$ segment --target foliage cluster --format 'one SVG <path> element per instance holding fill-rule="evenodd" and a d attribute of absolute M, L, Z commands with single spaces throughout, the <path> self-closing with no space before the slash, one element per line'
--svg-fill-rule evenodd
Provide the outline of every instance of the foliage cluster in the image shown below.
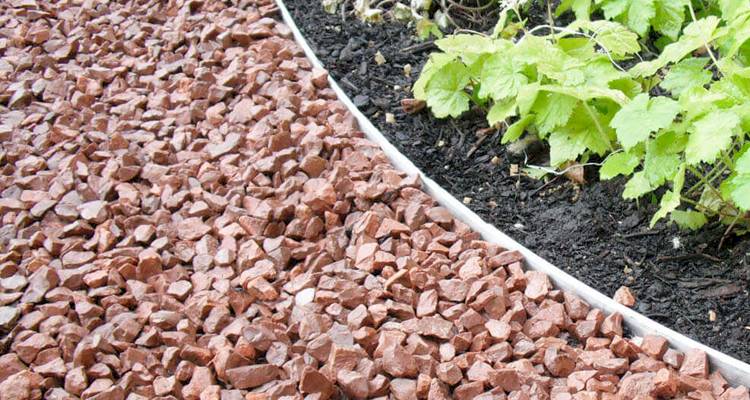
<path fill-rule="evenodd" d="M 667 216 L 684 228 L 698 229 L 713 217 L 735 227 L 750 225 L 750 145 L 746 139 L 750 128 L 750 2 L 743 0 L 717 0 L 696 6 L 688 0 L 564 0 L 556 12 L 573 11 L 577 19 L 566 27 L 539 26 L 528 29 L 513 22 L 511 15 L 520 20 L 517 11 L 504 10 L 492 35 L 458 34 L 436 41 L 440 51 L 431 55 L 413 89 L 415 97 L 424 101 L 436 117 L 458 117 L 474 105 L 485 109 L 490 126 L 506 125 L 502 143 L 507 143 L 534 134 L 549 144 L 551 168 L 586 162 L 595 155 L 604 159 L 599 173 L 602 180 L 622 175 L 629 178 L 622 194 L 626 199 L 650 198 L 660 204 L 651 224 Z M 657 46 L 662 51 L 645 61 L 645 48 Z M 592 14 L 605 17 L 596 21 Z"/>

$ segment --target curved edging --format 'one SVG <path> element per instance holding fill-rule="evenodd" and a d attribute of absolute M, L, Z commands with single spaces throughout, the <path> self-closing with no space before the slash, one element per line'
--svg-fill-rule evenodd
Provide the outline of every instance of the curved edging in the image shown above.
<path fill-rule="evenodd" d="M 518 250 L 525 256 L 527 267 L 547 274 L 557 288 L 575 293 L 591 305 L 609 314 L 617 312 L 623 316 L 623 321 L 633 334 L 641 337 L 648 334 L 655 334 L 665 337 L 673 348 L 684 352 L 691 349 L 699 349 L 706 352 L 714 369 L 719 371 L 731 384 L 750 386 L 750 365 L 700 343 L 660 324 L 616 302 L 609 297 L 588 286 L 550 263 L 483 220 L 439 185 L 419 170 L 410 160 L 400 153 L 354 104 L 333 78 L 329 76 L 329 84 L 356 119 L 368 139 L 378 144 L 394 166 L 407 174 L 418 175 L 423 182 L 423 189 L 456 217 L 481 234 L 484 239 L 510 250 Z M 282 0 L 275 0 L 285 22 L 292 32 L 296 41 L 302 48 L 314 67 L 325 68 L 299 30 Z"/>

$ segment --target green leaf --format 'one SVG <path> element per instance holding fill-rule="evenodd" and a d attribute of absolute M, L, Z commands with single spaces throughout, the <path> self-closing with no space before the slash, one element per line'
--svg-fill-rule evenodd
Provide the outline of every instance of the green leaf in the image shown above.
<path fill-rule="evenodd" d="M 427 84 L 425 90 L 427 104 L 437 118 L 443 118 L 449 116 L 456 118 L 469 109 L 469 104 L 470 98 L 465 89 L 469 83 L 470 77 L 468 69 L 464 64 L 459 61 L 453 61 L 438 69 Z"/>
<path fill-rule="evenodd" d="M 639 63 L 630 70 L 631 75 L 638 77 L 643 77 L 653 75 L 661 68 L 671 63 L 677 62 L 689 54 L 720 36 L 716 32 L 720 19 L 714 16 L 710 16 L 691 23 L 685 28 L 683 34 L 678 41 L 667 45 L 657 59 Z"/>
<path fill-rule="evenodd" d="M 647 139 L 651 133 L 669 126 L 680 111 L 678 103 L 665 97 L 661 97 L 650 99 L 647 94 L 640 94 L 620 110 L 611 121 L 611 126 L 616 130 L 618 139 L 626 150 L 631 148 Z"/>
<path fill-rule="evenodd" d="M 674 132 L 667 132 L 652 140 L 648 141 L 646 147 L 646 153 L 644 161 L 644 171 L 651 185 L 656 186 L 662 185 L 667 180 L 674 176 L 682 162 L 678 154 L 685 149 L 686 137 L 683 135 L 679 135 Z"/>
<path fill-rule="evenodd" d="M 623 193 L 623 199 L 636 199 L 649 192 L 653 190 L 643 172 L 641 171 L 634 174 L 631 178 L 626 184 Z"/>
<path fill-rule="evenodd" d="M 536 124 L 541 134 L 546 134 L 550 132 L 555 128 L 559 126 L 565 125 L 568 121 L 578 101 L 577 99 L 566 95 L 552 92 L 545 92 L 538 96 L 531 110 L 536 114 Z"/>
<path fill-rule="evenodd" d="M 487 115 L 487 120 L 489 125 L 493 126 L 499 122 L 503 121 L 512 116 L 516 116 L 516 111 L 517 105 L 515 101 L 511 100 L 507 100 L 505 101 L 497 102 L 493 104 L 489 111 Z"/>
<path fill-rule="evenodd" d="M 656 12 L 654 0 L 631 0 L 628 10 L 627 17 L 627 25 L 635 32 L 643 37 L 647 35 L 650 27 L 650 20 L 656 16 Z"/>
<path fill-rule="evenodd" d="M 746 174 L 750 174 L 750 144 L 746 144 L 743 148 L 738 154 L 734 164 L 734 171 L 738 173 Z"/>
<path fill-rule="evenodd" d="M 555 167 L 567 161 L 574 161 L 584 152 L 589 151 L 602 155 L 611 149 L 609 136 L 611 132 L 603 116 L 583 103 L 579 103 L 571 115 L 567 124 L 551 133 L 549 138 L 550 150 L 550 164 Z"/>
<path fill-rule="evenodd" d="M 652 23 L 655 30 L 673 40 L 677 40 L 681 29 L 685 19 L 685 9 L 689 0 L 655 0 L 655 9 L 656 13 Z"/>
<path fill-rule="evenodd" d="M 685 171 L 686 167 L 683 163 L 674 176 L 673 183 L 673 190 L 668 191 L 662 196 L 659 210 L 654 215 L 650 223 L 651 228 L 661 219 L 665 217 L 680 206 L 681 193 L 683 188 L 685 177 Z"/>
<path fill-rule="evenodd" d="M 420 18 L 416 25 L 416 29 L 418 37 L 422 40 L 428 39 L 431 35 L 437 38 L 442 38 L 443 34 L 438 25 L 433 22 L 427 18 Z"/>
<path fill-rule="evenodd" d="M 622 57 L 626 55 L 639 52 L 641 48 L 638 42 L 638 35 L 631 31 L 620 23 L 603 20 L 599 20 L 588 23 L 587 27 L 595 36 L 596 40 L 605 48 L 616 57 Z"/>
<path fill-rule="evenodd" d="M 722 150 L 728 149 L 731 145 L 734 136 L 740 123 L 739 117 L 731 111 L 719 110 L 710 113 L 693 124 L 692 128 L 692 132 L 689 137 L 685 152 L 686 161 L 692 165 L 702 162 L 713 162 Z"/>
<path fill-rule="evenodd" d="M 605 18 L 611 20 L 616 18 L 624 14 L 628 9 L 629 4 L 631 0 L 597 0 L 597 3 L 601 3 L 601 7 L 604 13 Z"/>
<path fill-rule="evenodd" d="M 418 79 L 414 84 L 412 88 L 415 98 L 426 101 L 427 97 L 425 93 L 425 87 L 434 74 L 444 66 L 454 60 L 456 56 L 442 53 L 433 53 L 425 64 Z"/>
<path fill-rule="evenodd" d="M 732 175 L 729 179 L 722 183 L 721 187 L 722 193 L 728 194 L 728 196 L 739 209 L 744 212 L 750 211 L 750 174 L 746 173 Z"/>
<path fill-rule="evenodd" d="M 577 20 L 588 20 L 590 15 L 592 4 L 592 0 L 563 0 L 560 4 L 555 11 L 555 15 L 559 17 L 563 13 L 566 11 L 571 10 L 573 11 L 575 15 Z"/>
<path fill-rule="evenodd" d="M 611 179 L 619 175 L 630 175 L 640 163 L 639 157 L 628 152 L 621 152 L 610 155 L 605 161 L 600 169 L 600 179 L 605 180 Z"/>
<path fill-rule="evenodd" d="M 523 67 L 520 63 L 516 62 L 509 54 L 504 52 L 500 53 L 496 53 L 489 57 L 485 63 L 481 75 L 482 85 L 479 92 L 479 97 L 484 98 L 490 97 L 495 100 L 501 100 L 515 96 L 518 92 L 519 88 L 528 82 L 528 78 L 522 73 Z"/>
<path fill-rule="evenodd" d="M 710 59 L 706 58 L 688 58 L 674 65 L 666 75 L 660 86 L 666 90 L 670 91 L 675 97 L 679 97 L 682 92 L 693 87 L 699 86 L 703 86 L 711 82 L 712 78 L 711 71 L 704 69 Z"/>
<path fill-rule="evenodd" d="M 745 0 L 718 0 L 721 10 L 723 18 L 727 21 L 733 21 L 742 14 L 750 12 L 750 3 Z"/>
<path fill-rule="evenodd" d="M 551 85 L 542 85 L 538 86 L 538 90 L 558 93 L 577 98 L 582 101 L 586 101 L 598 98 L 606 98 L 611 100 L 618 104 L 625 105 L 629 100 L 626 95 L 618 90 L 591 86 L 592 87 L 573 87 L 549 84 Z"/>
<path fill-rule="evenodd" d="M 458 55 L 468 64 L 472 63 L 476 57 L 482 54 L 489 54 L 502 51 L 507 51 L 513 44 L 505 39 L 494 39 L 485 36 L 469 34 L 457 34 L 455 35 L 450 35 L 442 39 L 435 41 L 436 46 L 445 53 L 452 53 Z"/>
<path fill-rule="evenodd" d="M 657 222 L 679 207 L 680 203 L 680 194 L 672 191 L 667 191 L 662 197 L 660 203 L 660 207 L 657 211 L 653 216 L 650 222 L 650 228 L 653 228 Z"/>
<path fill-rule="evenodd" d="M 531 109 L 535 103 L 537 98 L 539 94 L 539 83 L 532 83 L 521 87 L 517 96 L 516 101 L 518 105 L 520 114 L 524 116 L 528 115 L 531 111 Z"/>
<path fill-rule="evenodd" d="M 733 203 L 744 212 L 750 211 L 750 144 L 746 144 L 738 154 L 735 161 L 733 174 L 721 185 L 721 190 L 724 195 L 732 200 Z"/>
<path fill-rule="evenodd" d="M 705 225 L 708 221 L 706 217 L 703 213 L 691 210 L 684 211 L 682 210 L 674 210 L 671 214 L 671 220 L 677 224 L 681 229 L 694 230 L 700 229 L 701 227 Z"/>
<path fill-rule="evenodd" d="M 510 126 L 508 128 L 504 134 L 501 140 L 501 144 L 505 144 L 517 140 L 523 134 L 526 128 L 534 119 L 534 118 L 531 114 L 520 119 Z"/>

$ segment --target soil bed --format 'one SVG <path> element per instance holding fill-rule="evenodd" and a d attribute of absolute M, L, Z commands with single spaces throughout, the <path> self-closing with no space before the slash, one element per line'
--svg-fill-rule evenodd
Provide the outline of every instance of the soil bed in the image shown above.
<path fill-rule="evenodd" d="M 636 310 L 651 318 L 743 361 L 750 362 L 750 267 L 748 263 L 749 241 L 732 237 L 724 241 L 722 249 L 717 248 L 726 228 L 716 223 L 696 233 L 682 232 L 672 225 L 661 223 L 651 230 L 647 227 L 655 205 L 642 201 L 640 205 L 621 199 L 623 181 L 597 182 L 595 169 L 585 171 L 591 183 L 578 188 L 561 177 L 549 183 L 510 174 L 511 164 L 523 164 L 525 155 L 510 154 L 501 146 L 497 132 L 477 146 L 476 132 L 487 125 L 481 112 L 471 112 L 458 121 L 437 120 L 424 111 L 417 115 L 407 115 L 401 109 L 400 100 L 411 97 L 409 90 L 433 46 L 419 43 L 412 35 L 413 30 L 399 24 L 368 26 L 351 17 L 325 14 L 317 1 L 285 0 L 286 4 L 312 47 L 334 77 L 355 103 L 389 139 L 392 143 L 421 169 L 459 199 L 465 199 L 472 210 L 531 249 L 584 282 L 611 296 L 622 285 L 629 286 L 637 296 Z M 528 163 L 542 165 L 547 150 L 527 149 Z M 377 66 L 374 56 L 379 50 L 387 62 Z M 385 113 L 394 113 L 395 123 L 385 123 Z M 407 64 L 412 66 L 411 77 L 403 73 Z M 493 157 L 499 158 L 500 164 L 492 164 Z"/>

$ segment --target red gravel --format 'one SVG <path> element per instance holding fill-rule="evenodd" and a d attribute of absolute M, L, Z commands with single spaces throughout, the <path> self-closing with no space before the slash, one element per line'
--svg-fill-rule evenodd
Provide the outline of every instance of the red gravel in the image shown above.
<path fill-rule="evenodd" d="M 232 8 L 217 0 L 112 2 L 11 0 L 0 3 L 0 129 L 2 173 L 0 180 L 0 330 L 0 399 L 308 399 L 384 397 L 399 399 L 646 399 L 660 397 L 703 399 L 749 399 L 747 388 L 730 388 L 718 373 L 709 373 L 705 353 L 671 351 L 663 339 L 649 336 L 641 344 L 622 338 L 622 317 L 595 310 L 574 295 L 555 290 L 543 273 L 523 270 L 523 257 L 483 241 L 421 191 L 418 180 L 394 170 L 378 147 L 361 136 L 354 121 L 327 86 L 325 71 L 313 70 L 268 1 L 242 1 Z"/>

